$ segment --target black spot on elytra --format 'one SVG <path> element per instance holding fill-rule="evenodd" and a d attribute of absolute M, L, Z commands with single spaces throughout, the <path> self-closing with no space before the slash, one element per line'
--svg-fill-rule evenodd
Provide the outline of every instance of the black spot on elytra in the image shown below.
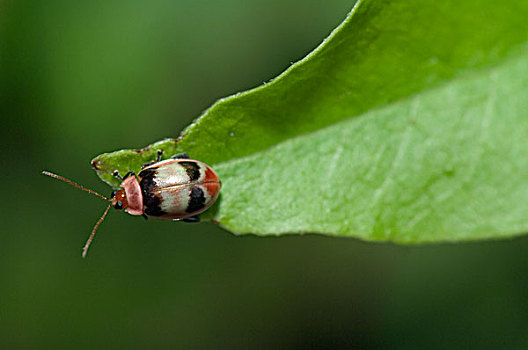
<path fill-rule="evenodd" d="M 194 181 L 198 180 L 200 177 L 200 167 L 196 162 L 190 161 L 183 161 L 178 163 L 185 168 L 186 172 L 189 177 L 191 182 Z"/>
<path fill-rule="evenodd" d="M 148 169 L 139 171 L 138 177 L 142 179 L 141 182 L 144 180 L 149 183 L 154 183 L 153 179 L 156 176 L 157 168 L 150 168 Z"/>
<path fill-rule="evenodd" d="M 190 198 L 186 212 L 190 213 L 195 212 L 199 210 L 204 208 L 205 204 L 205 198 L 203 190 L 199 187 L 193 186 L 190 191 Z"/>
<path fill-rule="evenodd" d="M 144 211 L 145 214 L 149 216 L 162 216 L 166 214 L 168 214 L 161 209 L 161 202 L 160 198 L 156 195 L 152 193 L 146 193 L 148 194 L 143 194 L 143 202 L 145 206 Z"/>
<path fill-rule="evenodd" d="M 140 183 L 140 187 L 142 192 L 143 198 L 143 203 L 145 207 L 144 212 L 146 215 L 153 216 L 161 216 L 167 214 L 161 208 L 161 199 L 155 194 L 155 190 L 157 186 L 154 180 L 156 173 L 156 169 L 147 169 L 140 172 L 138 176 L 141 178 Z"/>

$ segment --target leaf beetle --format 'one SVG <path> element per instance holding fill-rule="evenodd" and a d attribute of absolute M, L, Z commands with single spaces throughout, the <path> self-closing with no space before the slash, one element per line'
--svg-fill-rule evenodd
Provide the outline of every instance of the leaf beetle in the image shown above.
<path fill-rule="evenodd" d="M 179 220 L 187 222 L 199 222 L 199 214 L 209 208 L 217 199 L 221 188 L 221 182 L 215 171 L 209 166 L 202 162 L 192 159 L 184 153 L 173 156 L 169 159 L 161 161 L 163 150 L 158 150 L 156 160 L 144 165 L 137 175 L 131 171 L 124 176 L 120 175 L 117 170 L 111 174 L 122 181 L 119 190 L 113 192 L 109 198 L 59 175 L 46 171 L 41 172 L 45 175 L 61 180 L 75 187 L 104 199 L 110 203 L 94 227 L 83 249 L 82 255 L 85 259 L 89 247 L 99 226 L 112 206 L 116 209 L 124 211 L 132 215 L 142 215 L 145 219 L 149 217 L 168 220 Z"/>

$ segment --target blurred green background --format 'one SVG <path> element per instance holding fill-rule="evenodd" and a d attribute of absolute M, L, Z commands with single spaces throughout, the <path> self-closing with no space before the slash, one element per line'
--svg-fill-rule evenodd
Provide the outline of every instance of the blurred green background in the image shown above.
<path fill-rule="evenodd" d="M 528 344 L 528 238 L 469 244 L 405 247 L 310 235 L 275 238 L 237 237 L 208 223 L 194 225 L 150 220 L 112 212 L 100 229 L 87 260 L 80 259 L 81 248 L 105 205 L 100 200 L 39 174 L 44 169 L 55 171 L 106 194 L 110 192 L 90 168 L 90 159 L 102 152 L 131 147 L 141 147 L 165 137 L 174 137 L 216 99 L 267 82 L 320 43 L 343 19 L 354 3 L 348 1 L 238 0 L 220 1 L 152 1 L 28 2 L 0 1 L 0 96 L 2 123 L 2 223 L 0 247 L 0 348 L 138 347 L 221 348 L 261 347 L 304 348 L 366 347 L 371 348 L 526 348 Z"/>

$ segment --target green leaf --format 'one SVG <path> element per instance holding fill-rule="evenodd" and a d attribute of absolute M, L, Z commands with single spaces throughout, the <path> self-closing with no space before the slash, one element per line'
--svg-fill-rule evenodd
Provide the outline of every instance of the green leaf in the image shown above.
<path fill-rule="evenodd" d="M 408 243 L 467 240 L 510 236 L 528 231 L 528 27 L 528 3 L 524 1 L 414 1 L 400 2 L 359 1 L 352 12 L 324 43 L 269 84 L 219 101 L 184 131 L 175 148 L 173 139 L 157 145 L 169 154 L 183 151 L 214 166 L 223 181 L 221 197 L 209 214 L 225 228 L 238 233 L 276 234 L 308 232 Z M 125 151 L 102 155 L 94 160 L 103 179 L 117 185 L 107 174 L 113 170 L 135 170 L 152 158 L 154 150 L 145 152 Z"/>
<path fill-rule="evenodd" d="M 101 179 L 114 188 L 118 188 L 121 181 L 111 174 L 117 169 L 121 175 L 125 175 L 128 171 L 134 171 L 138 173 L 142 166 L 156 159 L 158 150 L 163 150 L 164 154 L 173 155 L 177 153 L 176 150 L 177 139 L 165 139 L 140 149 L 129 150 L 122 150 L 110 153 L 107 153 L 100 155 L 93 159 L 91 163 L 93 168 Z"/>

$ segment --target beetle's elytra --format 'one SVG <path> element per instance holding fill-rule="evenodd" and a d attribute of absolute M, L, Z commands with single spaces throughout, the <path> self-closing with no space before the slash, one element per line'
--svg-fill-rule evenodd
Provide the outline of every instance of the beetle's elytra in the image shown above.
<path fill-rule="evenodd" d="M 116 171 L 112 174 L 121 180 L 121 189 L 113 191 L 109 199 L 64 177 L 45 171 L 43 174 L 62 180 L 82 190 L 98 196 L 110 202 L 104 213 L 96 224 L 83 249 L 83 257 L 85 257 L 89 246 L 99 225 L 103 220 L 111 205 L 116 209 L 124 209 L 128 214 L 170 220 L 180 220 L 190 222 L 199 222 L 199 214 L 208 209 L 217 200 L 221 186 L 220 179 L 213 169 L 204 163 L 196 160 L 190 159 L 187 154 L 180 154 L 161 162 L 162 151 L 158 151 L 157 160 L 144 165 L 138 175 L 133 172 L 129 172 L 123 177 Z"/>

